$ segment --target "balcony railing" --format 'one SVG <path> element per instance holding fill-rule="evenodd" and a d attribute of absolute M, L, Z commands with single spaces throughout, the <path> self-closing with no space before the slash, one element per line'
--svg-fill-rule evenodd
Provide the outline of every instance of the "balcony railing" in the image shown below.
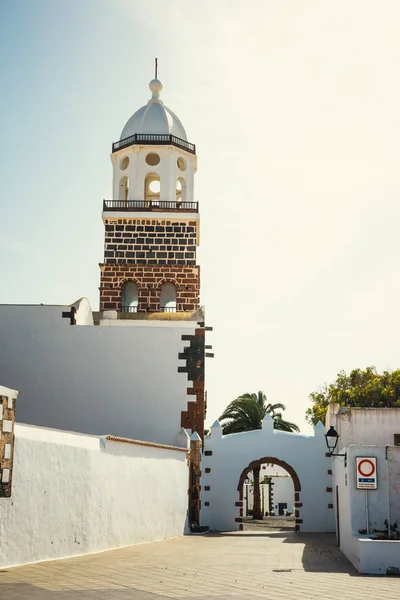
<path fill-rule="evenodd" d="M 129 211 L 152 212 L 190 212 L 197 213 L 199 209 L 199 202 L 171 201 L 149 200 L 103 200 L 103 211 Z"/>
<path fill-rule="evenodd" d="M 127 137 L 112 144 L 112 153 L 116 152 L 124 148 L 134 145 L 173 145 L 195 155 L 196 151 L 195 145 L 171 134 L 134 134 L 134 135 Z"/>
<path fill-rule="evenodd" d="M 130 313 L 136 313 L 138 308 L 137 306 L 130 306 L 122 305 L 121 308 L 121 312 Z"/>
<path fill-rule="evenodd" d="M 125 313 L 138 313 L 138 308 L 137 304 L 136 306 L 121 305 L 121 307 L 120 312 Z M 167 307 L 159 307 L 159 310 L 155 312 L 173 313 L 178 311 L 176 306 L 169 306 Z M 148 311 L 148 308 L 144 308 L 145 312 Z"/>

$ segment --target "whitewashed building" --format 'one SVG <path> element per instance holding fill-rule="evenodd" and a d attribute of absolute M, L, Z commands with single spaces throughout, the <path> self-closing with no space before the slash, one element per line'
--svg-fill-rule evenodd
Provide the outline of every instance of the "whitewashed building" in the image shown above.
<path fill-rule="evenodd" d="M 339 436 L 337 445 L 333 452 L 332 461 L 333 479 L 333 492 L 337 537 L 341 550 L 361 573 L 372 574 L 400 574 L 400 469 L 400 409 L 343 408 L 336 404 L 331 404 L 328 410 L 326 421 L 327 426 L 332 426 Z"/>
<path fill-rule="evenodd" d="M 273 514 L 277 516 L 286 515 L 287 512 L 294 514 L 294 496 L 295 492 L 292 478 L 288 472 L 280 466 L 272 464 L 262 464 L 260 471 L 260 484 L 261 510 L 264 516 Z M 243 516 L 247 516 L 253 508 L 253 500 L 254 496 L 253 483 L 253 474 L 250 470 L 244 484 L 243 495 Z"/>

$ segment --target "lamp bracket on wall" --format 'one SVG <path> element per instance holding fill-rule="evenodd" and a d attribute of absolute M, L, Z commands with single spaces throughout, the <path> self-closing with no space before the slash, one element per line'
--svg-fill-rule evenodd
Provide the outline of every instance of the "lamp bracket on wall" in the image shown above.
<path fill-rule="evenodd" d="M 326 442 L 329 452 L 330 457 L 343 457 L 347 460 L 347 453 L 336 453 L 334 452 L 338 443 L 339 435 L 332 425 L 325 435 Z"/>

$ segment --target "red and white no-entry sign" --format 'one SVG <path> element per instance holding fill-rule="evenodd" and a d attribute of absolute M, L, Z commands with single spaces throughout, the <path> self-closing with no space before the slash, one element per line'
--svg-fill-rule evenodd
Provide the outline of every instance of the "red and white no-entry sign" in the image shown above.
<path fill-rule="evenodd" d="M 376 457 L 356 457 L 356 485 L 357 489 L 377 489 L 377 480 Z"/>

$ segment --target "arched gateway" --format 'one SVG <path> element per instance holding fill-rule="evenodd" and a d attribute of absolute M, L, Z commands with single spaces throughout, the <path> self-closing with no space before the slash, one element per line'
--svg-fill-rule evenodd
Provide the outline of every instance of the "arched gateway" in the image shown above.
<path fill-rule="evenodd" d="M 201 467 L 201 524 L 213 530 L 229 531 L 242 529 L 243 513 L 243 486 L 247 473 L 255 467 L 264 463 L 272 463 L 280 465 L 291 475 L 294 485 L 294 498 L 296 521 L 296 529 L 305 532 L 335 532 L 332 493 L 331 458 L 326 454 L 325 431 L 323 425 L 319 423 L 311 436 L 274 430 L 272 418 L 267 414 L 260 430 L 222 436 L 222 428 L 217 420 L 212 427 L 210 435 L 206 436 Z"/>
<path fill-rule="evenodd" d="M 302 506 L 300 499 L 301 485 L 300 480 L 296 472 L 291 465 L 275 457 L 269 456 L 265 456 L 265 457 L 252 461 L 248 466 L 244 468 L 240 476 L 237 489 L 239 494 L 239 502 L 234 505 L 239 507 L 239 517 L 237 517 L 237 523 L 243 516 L 243 498 L 244 484 L 248 474 L 256 468 L 266 464 L 280 466 L 289 474 L 293 482 L 294 490 L 294 499 L 295 517 L 296 521 L 295 530 L 299 531 L 302 520 L 300 517 L 300 509 Z M 243 528 L 243 524 L 239 524 L 239 529 Z"/>

